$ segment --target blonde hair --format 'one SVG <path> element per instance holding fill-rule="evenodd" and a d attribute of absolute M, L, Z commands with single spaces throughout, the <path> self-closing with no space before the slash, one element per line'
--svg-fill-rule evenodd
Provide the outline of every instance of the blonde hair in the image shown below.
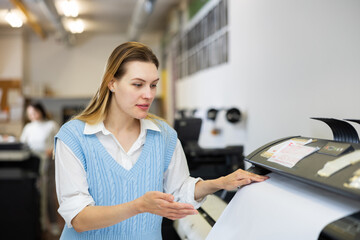
<path fill-rule="evenodd" d="M 108 89 L 108 85 L 114 78 L 119 79 L 125 74 L 126 70 L 126 63 L 133 61 L 138 61 L 154 63 L 157 69 L 159 66 L 159 62 L 157 58 L 150 48 L 143 44 L 138 42 L 127 42 L 120 45 L 114 49 L 109 58 L 106 65 L 105 72 L 103 76 L 101 84 L 95 95 L 94 95 L 86 109 L 76 116 L 74 118 L 85 122 L 91 124 L 95 124 L 100 122 L 104 120 L 107 114 L 112 94 L 110 90 Z M 147 118 L 152 119 L 160 119 L 156 116 L 149 113 Z"/>

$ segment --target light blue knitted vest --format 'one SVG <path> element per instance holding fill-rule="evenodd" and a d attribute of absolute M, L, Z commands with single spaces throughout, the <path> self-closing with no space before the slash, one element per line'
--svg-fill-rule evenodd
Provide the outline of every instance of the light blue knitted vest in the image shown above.
<path fill-rule="evenodd" d="M 128 202 L 140 197 L 149 191 L 159 191 L 163 192 L 163 175 L 167 168 L 171 160 L 176 145 L 177 135 L 175 131 L 162 121 L 157 121 L 162 132 L 147 130 L 146 140 L 139 158 L 134 166 L 129 170 L 124 169 L 113 159 L 99 141 L 95 134 L 89 135 L 83 135 L 85 123 L 78 120 L 73 120 L 64 124 L 55 138 L 61 139 L 73 152 L 82 163 L 86 171 L 89 188 L 89 192 L 95 201 L 95 205 L 104 206 L 114 205 Z M 161 234 L 161 225 L 162 217 L 148 213 L 142 213 L 114 225 L 106 228 L 78 233 L 72 228 L 65 226 L 62 235 L 60 239 L 65 240 L 81 239 L 82 240 L 113 240 L 162 239 Z"/>

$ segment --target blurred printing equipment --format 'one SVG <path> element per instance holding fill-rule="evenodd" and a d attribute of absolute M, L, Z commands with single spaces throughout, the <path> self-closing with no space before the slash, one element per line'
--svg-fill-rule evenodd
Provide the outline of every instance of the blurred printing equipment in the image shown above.
<path fill-rule="evenodd" d="M 239 168 L 244 168 L 243 145 L 231 146 L 223 148 L 204 148 L 199 145 L 198 142 L 201 130 L 202 123 L 202 119 L 192 117 L 190 118 L 185 118 L 175 119 L 174 128 L 178 132 L 178 137 L 182 144 L 188 163 L 191 175 L 195 177 L 201 177 L 204 179 L 216 178 L 230 173 Z"/>
<path fill-rule="evenodd" d="M 198 143 L 199 137 L 201 132 L 202 120 L 201 118 L 188 117 L 182 117 L 174 121 L 174 129 L 178 132 L 178 137 L 182 144 L 187 160 L 191 176 L 196 177 L 200 177 L 204 179 L 210 179 L 219 177 L 230 173 L 239 168 L 244 168 L 243 146 L 231 146 L 223 148 L 202 148 Z M 178 235 L 183 239 L 205 239 L 208 234 L 235 193 L 224 191 L 209 195 L 203 205 L 198 210 L 200 214 L 186 217 L 185 218 L 174 221 L 174 227 Z"/>
<path fill-rule="evenodd" d="M 40 239 L 40 233 L 41 231 L 39 218 L 40 214 L 40 210 L 39 203 L 40 199 L 39 192 L 36 186 L 40 159 L 32 154 L 28 147 L 22 143 L 16 142 L 0 142 L 0 192 L 4 194 L 0 199 L 0 217 L 1 235 L 1 239 L 27 239 L 31 240 Z M 19 231 L 19 226 L 21 226 L 21 231 Z"/>

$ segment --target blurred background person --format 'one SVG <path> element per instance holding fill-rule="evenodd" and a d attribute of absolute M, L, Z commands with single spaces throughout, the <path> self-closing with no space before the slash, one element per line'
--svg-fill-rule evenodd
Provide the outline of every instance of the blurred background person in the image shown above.
<path fill-rule="evenodd" d="M 20 138 L 20 141 L 28 145 L 32 152 L 40 158 L 38 187 L 40 192 L 40 220 L 43 231 L 57 232 L 58 230 L 56 222 L 56 212 L 57 204 L 55 196 L 54 163 L 52 158 L 54 138 L 59 129 L 59 124 L 50 119 L 44 107 L 41 103 L 30 103 L 26 108 L 26 114 L 29 122 L 25 125 Z"/>

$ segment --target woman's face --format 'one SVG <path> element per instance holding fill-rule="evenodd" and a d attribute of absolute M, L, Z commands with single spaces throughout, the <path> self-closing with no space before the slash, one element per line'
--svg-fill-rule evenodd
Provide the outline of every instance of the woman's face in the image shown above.
<path fill-rule="evenodd" d="M 142 119 L 146 117 L 149 109 L 155 97 L 156 93 L 156 88 L 159 80 L 159 76 L 158 71 L 155 64 L 147 62 L 134 61 L 126 63 L 125 67 L 126 71 L 123 77 L 117 80 L 115 78 L 109 85 L 109 89 L 115 91 L 111 94 L 113 94 L 113 100 L 112 100 L 115 104 L 116 110 L 129 116 L 138 119 Z"/>
<path fill-rule="evenodd" d="M 32 106 L 28 106 L 27 109 L 27 115 L 28 117 L 31 122 L 34 121 L 38 121 L 42 120 L 42 116 L 40 112 Z"/>

